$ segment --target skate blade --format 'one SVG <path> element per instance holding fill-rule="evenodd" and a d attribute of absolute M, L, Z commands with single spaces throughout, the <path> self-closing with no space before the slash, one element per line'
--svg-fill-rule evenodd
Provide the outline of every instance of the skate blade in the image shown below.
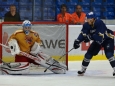
<path fill-rule="evenodd" d="M 84 76 L 84 72 L 83 74 L 78 74 L 78 76 Z"/>

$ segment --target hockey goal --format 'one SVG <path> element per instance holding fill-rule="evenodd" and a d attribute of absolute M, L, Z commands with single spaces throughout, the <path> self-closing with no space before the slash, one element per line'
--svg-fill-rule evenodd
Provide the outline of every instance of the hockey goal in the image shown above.
<path fill-rule="evenodd" d="M 32 22 L 32 30 L 36 31 L 36 33 L 37 31 L 42 41 L 42 47 L 41 47 L 43 52 L 49 55 L 55 59 L 57 60 L 68 51 L 68 25 L 64 23 L 52 22 Z M 6 45 L 8 39 L 11 34 L 16 30 L 22 28 L 21 24 L 23 23 L 21 22 L 4 22 L 0 24 L 0 43 L 2 43 Z M 6 52 L 6 50 L 0 46 L 0 58 L 1 58 L 6 62 L 13 62 L 15 61 L 14 56 L 13 57 L 10 53 Z M 68 54 L 66 54 L 63 58 L 59 60 L 61 62 L 67 65 L 68 68 Z"/>

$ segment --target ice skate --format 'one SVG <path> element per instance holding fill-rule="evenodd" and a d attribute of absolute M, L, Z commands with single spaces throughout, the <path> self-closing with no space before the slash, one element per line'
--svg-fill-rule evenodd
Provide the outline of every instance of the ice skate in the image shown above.
<path fill-rule="evenodd" d="M 78 76 L 83 76 L 86 70 L 86 68 L 82 68 L 82 70 L 78 71 Z"/>
<path fill-rule="evenodd" d="M 113 73 L 113 76 L 115 76 L 115 70 Z"/>

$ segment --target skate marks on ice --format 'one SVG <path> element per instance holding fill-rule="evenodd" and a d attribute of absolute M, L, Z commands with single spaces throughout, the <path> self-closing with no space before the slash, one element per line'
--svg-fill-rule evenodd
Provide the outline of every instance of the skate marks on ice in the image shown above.
<path fill-rule="evenodd" d="M 11 84 L 0 84 L 0 86 L 26 86 L 28 85 L 23 85 Z"/>
<path fill-rule="evenodd" d="M 66 74 L 55 74 L 48 71 L 45 73 L 41 71 L 41 73 L 39 74 L 23 75 L 0 75 L 0 86 L 65 86 L 63 85 L 68 86 L 114 86 L 115 84 L 115 79 L 112 75 L 112 73 L 113 71 L 109 65 L 108 61 L 99 61 L 97 62 L 91 62 L 90 66 L 89 67 L 84 75 L 85 76 L 78 76 L 77 72 L 80 68 L 81 62 L 69 62 L 69 69 Z M 100 66 L 97 65 L 101 64 L 100 65 Z M 104 64 L 104 68 L 103 66 Z"/>
<path fill-rule="evenodd" d="M 35 75 L 37 74 L 32 75 L 34 74 L 28 75 L 1 75 L 0 78 L 1 76 L 0 81 L 0 86 L 47 86 L 45 85 L 52 86 L 64 86 L 62 85 L 71 86 L 77 86 L 75 85 L 82 86 L 114 86 L 115 84 L 114 78 L 115 80 L 115 78 L 112 77 L 112 74 L 108 74 L 109 71 L 105 72 L 107 71 L 96 70 L 98 71 L 90 70 L 88 70 L 84 76 L 78 76 L 77 71 L 78 70 L 68 70 L 66 74 L 62 74 L 46 73 L 48 72 L 39 74 Z"/>

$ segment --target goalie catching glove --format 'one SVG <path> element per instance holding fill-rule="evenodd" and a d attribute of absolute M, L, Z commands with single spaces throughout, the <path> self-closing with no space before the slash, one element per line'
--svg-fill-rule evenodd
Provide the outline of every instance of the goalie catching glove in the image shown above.
<path fill-rule="evenodd" d="M 12 39 L 8 42 L 10 50 L 12 55 L 15 55 L 20 53 L 20 48 L 17 42 L 17 40 L 13 39 Z"/>

